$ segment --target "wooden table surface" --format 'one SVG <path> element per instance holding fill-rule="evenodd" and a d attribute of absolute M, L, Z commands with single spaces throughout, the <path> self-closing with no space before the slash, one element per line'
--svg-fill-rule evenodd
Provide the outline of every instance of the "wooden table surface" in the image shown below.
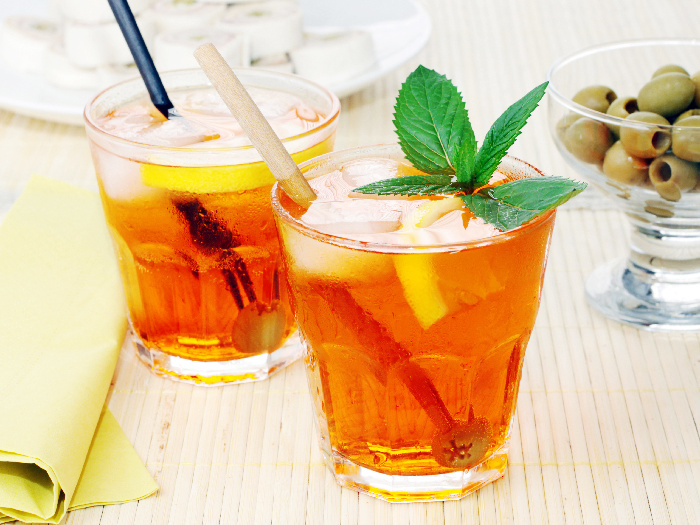
<path fill-rule="evenodd" d="M 70 512 L 67 524 L 335 524 L 352 525 L 389 524 L 525 523 L 700 524 L 700 392 L 700 336 L 696 333 L 653 333 L 626 327 L 600 317 L 587 306 L 583 294 L 584 279 L 597 265 L 625 254 L 629 235 L 623 216 L 592 195 L 558 215 L 539 316 L 526 356 L 507 472 L 502 479 L 459 501 L 418 504 L 391 504 L 338 487 L 324 466 L 316 440 L 303 366 L 299 361 L 267 381 L 237 386 L 202 388 L 158 378 L 141 365 L 127 345 L 121 353 L 108 404 L 161 488 L 156 495 L 139 502 Z M 456 83 L 466 99 L 477 139 L 506 107 L 544 79 L 549 65 L 558 57 L 588 45 L 629 38 L 699 36 L 700 4 L 689 0 L 519 0 L 421 0 L 432 18 L 433 35 L 421 55 L 371 86 L 343 99 L 337 148 L 393 141 L 392 106 L 402 79 L 420 63 L 444 73 Z M 96 185 L 84 130 L 0 111 L 0 214 L 10 204 L 33 172 L 93 189 Z M 574 176 L 553 145 L 547 128 L 545 107 L 536 112 L 512 152 L 549 173 Z"/>

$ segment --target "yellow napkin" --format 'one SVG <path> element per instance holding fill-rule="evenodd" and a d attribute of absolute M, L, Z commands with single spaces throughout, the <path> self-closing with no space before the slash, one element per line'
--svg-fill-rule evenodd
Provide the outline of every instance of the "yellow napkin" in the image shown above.
<path fill-rule="evenodd" d="M 58 523 L 67 510 L 95 505 L 128 501 L 145 497 L 155 492 L 157 487 L 111 413 L 103 407 L 126 328 L 121 284 L 98 197 L 95 193 L 35 175 L 0 226 L 0 523 L 15 520 Z"/>

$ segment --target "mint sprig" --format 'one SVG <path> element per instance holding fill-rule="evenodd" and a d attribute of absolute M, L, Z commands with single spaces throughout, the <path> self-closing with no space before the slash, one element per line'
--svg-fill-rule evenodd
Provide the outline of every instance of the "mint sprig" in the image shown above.
<path fill-rule="evenodd" d="M 485 137 L 483 145 L 479 149 L 460 93 L 449 79 L 420 65 L 406 80 L 400 89 L 395 106 L 394 123 L 401 148 L 409 161 L 426 175 L 412 175 L 383 180 L 356 188 L 354 192 L 369 194 L 390 195 L 437 195 L 460 194 L 463 202 L 475 215 L 503 230 L 510 230 L 547 211 L 562 204 L 585 189 L 586 184 L 558 177 L 546 177 L 517 180 L 481 190 L 485 186 L 544 95 L 548 83 L 539 85 L 505 111 L 492 125 Z"/>

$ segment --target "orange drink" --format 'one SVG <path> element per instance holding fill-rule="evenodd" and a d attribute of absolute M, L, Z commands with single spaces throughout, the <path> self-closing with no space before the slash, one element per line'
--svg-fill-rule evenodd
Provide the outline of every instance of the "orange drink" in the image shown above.
<path fill-rule="evenodd" d="M 156 372 L 178 379 L 210 384 L 262 379 L 299 356 L 301 347 L 292 335 L 296 329 L 289 304 L 269 196 L 274 178 L 202 72 L 193 70 L 167 73 L 162 78 L 181 117 L 165 121 L 150 104 L 140 79 L 116 85 L 97 96 L 86 108 L 85 119 L 107 223 L 114 242 L 121 268 L 131 328 L 139 356 Z M 296 161 L 300 162 L 332 150 L 339 111 L 338 98 L 320 86 L 290 75 L 257 70 L 240 71 L 240 77 Z"/>
<path fill-rule="evenodd" d="M 551 210 L 506 233 L 472 215 L 458 197 L 382 196 L 353 194 L 352 188 L 382 179 L 420 173 L 406 161 L 399 147 L 389 145 L 334 152 L 301 165 L 318 197 L 306 211 L 295 205 L 277 186 L 273 191 L 273 205 L 289 281 L 290 295 L 303 343 L 310 391 L 314 403 L 323 455 L 339 483 L 390 501 L 412 501 L 459 498 L 502 475 L 505 471 L 509 434 L 514 414 L 525 350 L 536 318 L 555 212 Z M 504 158 L 491 183 L 541 175 L 534 167 L 511 157 Z"/>

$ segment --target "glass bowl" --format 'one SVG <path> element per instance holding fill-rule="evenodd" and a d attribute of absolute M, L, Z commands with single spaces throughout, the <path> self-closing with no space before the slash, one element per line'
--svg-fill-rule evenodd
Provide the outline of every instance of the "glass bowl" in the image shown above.
<path fill-rule="evenodd" d="M 632 227 L 629 256 L 621 260 L 611 261 L 596 269 L 587 279 L 585 288 L 588 303 L 606 317 L 642 328 L 667 331 L 700 330 L 700 108 L 700 40 L 660 39 L 617 42 L 588 48 L 557 60 L 548 71 L 548 111 L 550 131 L 558 149 L 570 165 L 584 178 L 600 190 L 624 212 Z M 669 64 L 679 65 L 687 71 L 694 86 L 689 87 L 683 73 L 668 72 L 651 79 L 658 69 Z M 591 89 L 589 98 L 578 93 L 589 86 L 603 86 L 611 89 Z M 640 113 L 664 113 L 666 122 Z M 692 118 L 677 116 L 689 110 Z"/>

